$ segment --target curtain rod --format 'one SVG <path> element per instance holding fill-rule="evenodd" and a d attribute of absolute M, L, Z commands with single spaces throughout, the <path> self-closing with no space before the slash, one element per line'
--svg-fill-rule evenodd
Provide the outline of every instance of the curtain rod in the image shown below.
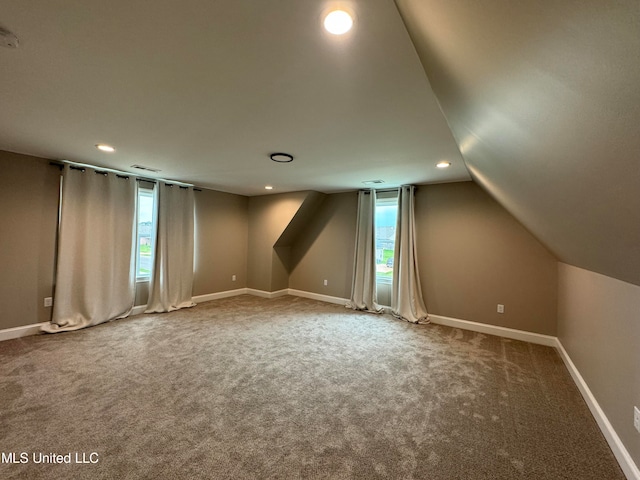
<path fill-rule="evenodd" d="M 406 184 L 404 184 L 394 188 L 377 189 L 373 188 L 369 189 L 359 189 L 359 191 L 362 191 L 366 193 L 373 191 L 384 193 L 385 192 L 396 192 L 403 187 L 410 187 L 412 186 L 417 189 L 419 185 Z"/>
<path fill-rule="evenodd" d="M 129 174 L 126 172 L 119 172 L 117 170 L 111 169 L 102 170 L 98 167 L 86 164 L 77 164 L 68 161 L 64 162 L 49 161 L 49 165 L 58 167 L 61 171 L 64 167 L 65 163 L 69 165 L 70 169 L 84 171 L 88 168 L 94 169 L 95 173 L 105 175 L 112 171 L 118 178 L 128 178 L 131 176 L 135 177 L 135 181 L 142 181 L 157 184 L 158 180 L 150 178 L 138 176 L 134 174 Z M 193 186 L 193 190 L 200 192 L 203 190 L 190 184 L 186 185 L 178 185 L 178 186 L 185 189 L 189 186 Z M 172 186 L 177 183 L 174 181 L 170 181 L 163 179 L 159 180 L 164 181 L 167 186 Z"/>
<path fill-rule="evenodd" d="M 396 188 L 376 189 L 361 189 L 358 191 L 362 191 L 366 193 L 370 193 L 372 191 L 383 193 L 386 192 L 396 192 L 398 191 L 400 187 L 398 187 Z"/>

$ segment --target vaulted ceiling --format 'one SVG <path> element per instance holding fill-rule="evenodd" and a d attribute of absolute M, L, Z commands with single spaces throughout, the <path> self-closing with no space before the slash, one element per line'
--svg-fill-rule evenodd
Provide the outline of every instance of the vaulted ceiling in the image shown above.
<path fill-rule="evenodd" d="M 0 92 L 0 149 L 133 171 L 131 165 L 140 164 L 162 170 L 156 176 L 246 195 L 262 194 L 265 183 L 274 185 L 274 192 L 309 190 L 329 192 L 362 188 L 363 181 L 381 179 L 389 186 L 474 179 L 512 213 L 562 261 L 640 285 L 640 4 L 635 0 L 545 0 L 533 2 L 504 0 L 360 0 L 342 1 L 282 0 L 266 2 L 251 0 L 158 0 L 151 2 L 80 0 L 0 0 L 0 26 L 15 33 L 21 42 L 17 49 L 0 48 L 0 66 L 3 76 Z M 354 30 L 338 38 L 321 30 L 322 16 L 335 6 L 349 10 L 355 16 Z M 282 150 L 297 157 L 290 165 L 274 164 L 267 155 Z M 95 143 L 113 143 L 117 153 L 108 155 L 94 149 Z M 434 168 L 440 159 L 453 163 L 446 171 Z"/>
<path fill-rule="evenodd" d="M 472 177 L 536 235 L 561 261 L 640 285 L 640 5 L 639 1 L 564 0 L 528 1 L 496 0 L 479 2 L 475 0 L 395 0 Z"/>

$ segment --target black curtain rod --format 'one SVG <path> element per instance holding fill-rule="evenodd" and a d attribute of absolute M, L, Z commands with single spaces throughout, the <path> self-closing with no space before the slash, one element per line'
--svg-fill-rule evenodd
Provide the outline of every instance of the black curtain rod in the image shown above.
<path fill-rule="evenodd" d="M 362 191 L 365 193 L 371 193 L 371 191 L 380 192 L 396 192 L 398 191 L 400 187 L 396 188 L 380 189 L 360 189 L 360 191 Z"/>
<path fill-rule="evenodd" d="M 159 182 L 154 179 L 136 176 L 135 179 L 137 181 L 142 181 L 155 184 Z M 64 168 L 64 163 L 52 161 L 48 165 L 57 167 L 61 170 L 65 169 Z M 69 167 L 71 169 L 80 171 L 85 172 L 87 168 L 83 167 L 75 166 L 70 164 Z M 110 172 L 96 169 L 94 173 L 98 174 L 106 175 Z M 129 179 L 129 175 L 121 175 L 114 172 L 117 178 Z M 198 192 L 202 192 L 202 189 L 194 187 L 193 190 Z M 183 189 L 188 189 L 188 187 L 180 185 L 178 186 Z M 169 186 L 173 186 L 175 184 L 167 183 L 165 184 Z"/>

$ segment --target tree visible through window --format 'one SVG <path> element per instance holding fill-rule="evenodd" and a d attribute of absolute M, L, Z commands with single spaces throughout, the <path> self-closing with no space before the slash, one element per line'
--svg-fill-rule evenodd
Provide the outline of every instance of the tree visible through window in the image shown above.
<path fill-rule="evenodd" d="M 155 229 L 154 220 L 154 199 L 153 190 L 141 187 L 138 187 L 138 208 L 137 217 L 138 221 L 137 236 L 137 256 L 136 260 L 137 270 L 137 279 L 146 279 L 150 277 L 153 265 L 153 245 Z"/>
<path fill-rule="evenodd" d="M 398 205 L 396 192 L 389 193 L 385 192 L 379 193 L 376 200 L 375 215 L 375 234 L 376 256 L 376 269 L 377 281 L 380 283 L 391 283 L 393 278 L 394 258 L 396 229 L 397 213 Z"/>

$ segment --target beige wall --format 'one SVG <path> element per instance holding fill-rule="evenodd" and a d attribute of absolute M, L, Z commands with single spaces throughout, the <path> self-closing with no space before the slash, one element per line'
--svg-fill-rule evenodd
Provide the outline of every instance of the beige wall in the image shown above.
<path fill-rule="evenodd" d="M 559 274 L 558 324 L 558 336 L 562 344 L 636 464 L 640 466 L 640 435 L 633 427 L 633 406 L 640 408 L 640 357 L 637 344 L 640 337 L 640 287 L 596 273 L 558 262 Z"/>
<path fill-rule="evenodd" d="M 292 247 L 291 256 L 292 271 L 289 281 L 289 288 L 343 298 L 350 298 L 353 269 L 353 259 L 355 244 L 355 230 L 357 214 L 357 192 L 328 195 L 306 228 Z M 322 284 L 325 279 L 329 282 L 326 287 Z"/>
<path fill-rule="evenodd" d="M 465 183 L 419 186 L 416 199 L 416 214 L 421 276 L 429 313 L 555 335 L 557 275 L 555 260 L 527 231 L 475 184 Z M 357 202 L 357 194 L 353 192 L 320 197 L 307 191 L 250 198 L 207 190 L 196 192 L 196 265 L 194 280 L 194 296 L 247 287 L 268 291 L 290 288 L 344 298 L 350 297 Z M 1 152 L 3 174 L 0 183 L 2 225 L 12 225 L 2 230 L 3 285 L 0 295 L 2 314 L 0 329 L 49 320 L 50 308 L 42 307 L 42 299 L 52 293 L 59 171 L 44 160 Z M 310 197 L 320 206 L 307 209 L 308 220 L 277 250 L 272 248 Z M 138 284 L 136 304 L 145 304 L 147 284 Z M 505 304 L 506 312 L 502 316 L 495 312 L 497 302 Z"/>
<path fill-rule="evenodd" d="M 248 210 L 248 197 L 204 189 L 195 193 L 195 265 L 193 295 L 195 296 L 247 287 Z M 232 275 L 236 275 L 236 282 L 232 281 Z"/>
<path fill-rule="evenodd" d="M 289 275 L 286 264 L 288 253 L 287 248 L 277 254 L 273 247 L 309 194 L 309 192 L 295 192 L 289 193 L 250 197 L 249 202 L 248 276 L 247 281 L 247 287 L 255 289 L 270 292 L 288 288 L 288 279 Z"/>
<path fill-rule="evenodd" d="M 556 259 L 525 229 L 484 191 L 472 182 L 419 186 L 416 195 L 416 216 L 419 266 L 425 302 L 430 313 L 450 317 L 551 335 L 555 335 L 557 312 L 557 276 Z M 290 288 L 346 298 L 350 296 L 357 202 L 357 194 L 353 192 L 328 196 L 315 220 L 293 248 L 295 265 L 290 278 Z M 497 303 L 505 304 L 505 314 L 497 314 Z M 328 288 L 321 285 L 324 278 L 329 280 Z M 384 303 L 384 295 L 382 291 L 379 300 Z"/>
<path fill-rule="evenodd" d="M 557 312 L 557 260 L 509 213 L 473 182 L 458 183 L 419 186 L 416 195 L 416 213 L 419 267 L 424 296 L 428 313 L 555 336 Z M 498 303 L 505 305 L 505 314 L 496 313 Z"/>
<path fill-rule="evenodd" d="M 195 192 L 194 276 L 193 295 L 196 296 L 243 288 L 247 286 L 248 209 L 248 197 L 203 189 Z M 147 305 L 149 282 L 136 282 L 136 305 Z M 236 275 L 236 281 L 232 280 L 232 275 Z"/>
<path fill-rule="evenodd" d="M 56 236 L 60 172 L 58 168 L 49 165 L 47 160 L 0 151 L 0 329 L 26 325 L 49 321 L 52 308 L 43 306 L 43 299 L 53 295 L 55 246 Z"/>

